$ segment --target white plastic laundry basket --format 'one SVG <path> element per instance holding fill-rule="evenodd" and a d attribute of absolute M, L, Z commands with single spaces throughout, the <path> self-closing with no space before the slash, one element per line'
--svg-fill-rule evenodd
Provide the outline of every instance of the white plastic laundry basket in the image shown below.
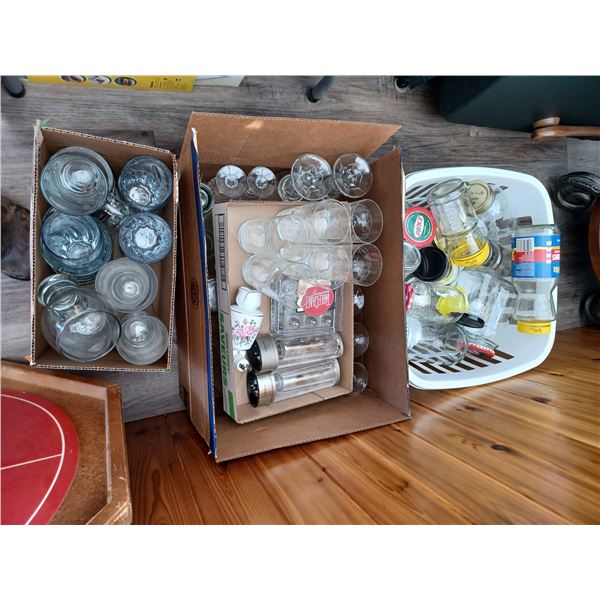
<path fill-rule="evenodd" d="M 448 389 L 481 385 L 508 378 L 536 367 L 545 360 L 552 348 L 555 336 L 555 323 L 552 323 L 550 335 L 535 335 L 519 333 L 514 324 L 500 324 L 495 339 L 499 346 L 494 357 L 487 359 L 468 357 L 458 364 L 451 366 L 440 366 L 409 360 L 409 381 L 412 386 L 423 389 Z M 554 222 L 550 197 L 542 183 L 532 176 L 508 170 L 476 167 L 457 167 L 426 170 L 409 174 L 406 178 L 406 205 L 425 205 L 427 192 L 433 185 L 446 179 L 459 178 L 468 181 L 481 180 L 504 188 L 508 203 L 508 217 L 531 217 L 533 224 L 550 224 Z M 557 289 L 555 288 L 553 301 L 557 302 Z"/>

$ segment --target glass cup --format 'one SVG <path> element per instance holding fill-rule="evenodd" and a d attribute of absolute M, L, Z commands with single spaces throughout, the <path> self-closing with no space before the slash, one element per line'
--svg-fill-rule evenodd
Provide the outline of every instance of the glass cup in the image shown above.
<path fill-rule="evenodd" d="M 317 201 L 326 198 L 334 186 L 333 175 L 331 167 L 325 159 L 315 154 L 308 153 L 302 155 L 296 159 L 292 166 L 291 171 L 292 184 L 297 193 L 303 198 L 310 201 Z"/>
<path fill-rule="evenodd" d="M 114 308 L 99 294 L 93 290 L 79 287 L 78 282 L 64 274 L 56 274 L 44 279 L 38 287 L 37 298 L 39 303 L 44 309 L 41 321 L 42 334 L 49 344 L 60 354 L 76 362 L 84 363 L 96 360 L 107 354 L 115 347 L 120 335 L 120 325 Z"/>
<path fill-rule="evenodd" d="M 354 322 L 353 335 L 353 339 L 354 357 L 356 358 L 361 356 L 365 353 L 368 348 L 369 344 L 369 334 L 367 328 L 359 322 Z"/>
<path fill-rule="evenodd" d="M 264 199 L 272 196 L 277 188 L 277 181 L 273 172 L 269 169 L 263 166 L 257 166 L 252 169 L 248 175 L 246 183 L 247 185 L 246 195 L 253 199 Z"/>
<path fill-rule="evenodd" d="M 69 274 L 81 284 L 92 282 L 99 269 L 110 260 L 112 253 L 112 244 L 109 232 L 99 221 L 89 215 L 79 216 L 70 215 L 50 209 L 43 218 L 40 243 L 42 256 L 51 268 L 57 273 L 62 272 Z"/>
<path fill-rule="evenodd" d="M 421 254 L 417 248 L 405 241 L 403 243 L 403 256 L 404 276 L 406 277 L 411 274 L 415 272 L 419 266 L 421 262 Z"/>
<path fill-rule="evenodd" d="M 468 351 L 468 338 L 462 328 L 454 324 L 448 324 L 444 325 L 420 322 L 414 322 L 407 319 L 408 337 L 412 342 L 407 349 L 408 359 L 411 361 L 442 365 L 450 365 L 459 363 L 464 359 Z"/>
<path fill-rule="evenodd" d="M 365 298 L 363 290 L 358 286 L 354 285 L 353 288 L 353 313 L 355 317 L 358 314 L 363 310 L 365 303 Z"/>
<path fill-rule="evenodd" d="M 129 208 L 118 196 L 115 190 L 114 175 L 108 163 L 100 154 L 83 147 L 72 146 L 60 150 L 53 155 L 43 167 L 40 177 L 40 188 L 44 197 L 52 207 L 61 212 L 74 216 L 82 216 L 97 213 L 97 217 L 111 227 L 117 225 L 129 212 Z"/>
<path fill-rule="evenodd" d="M 366 390 L 368 383 L 368 372 L 365 366 L 361 363 L 355 362 L 353 365 L 353 382 L 352 395 L 359 394 Z"/>
<path fill-rule="evenodd" d="M 105 264 L 98 272 L 95 281 L 95 289 L 100 294 L 117 310 L 121 312 L 135 312 L 143 310 L 152 304 L 158 291 L 158 279 L 152 268 L 147 264 L 135 262 L 127 258 L 121 258 Z"/>
<path fill-rule="evenodd" d="M 287 208 L 278 213 L 278 217 L 287 217 L 292 215 L 303 218 L 302 229 L 307 233 L 297 232 L 297 224 L 293 223 L 284 234 L 280 229 L 279 235 L 282 239 L 294 242 L 304 243 L 327 244 L 347 243 L 350 236 L 350 222 L 347 204 L 333 199 L 328 199 L 315 204 Z"/>
<path fill-rule="evenodd" d="M 348 153 L 340 156 L 335 162 L 333 166 L 333 174 L 334 182 L 338 190 L 345 196 L 352 198 L 358 198 L 365 195 L 371 188 L 373 177 L 371 170 L 367 161 L 359 155 L 354 153 Z"/>
<path fill-rule="evenodd" d="M 370 199 L 363 199 L 349 204 L 352 241 L 356 243 L 374 243 L 379 237 L 383 229 L 383 215 L 377 203 Z"/>
<path fill-rule="evenodd" d="M 219 169 L 215 178 L 215 184 L 219 193 L 229 199 L 241 199 L 247 191 L 247 179 L 243 170 L 235 165 L 227 165 Z"/>
<path fill-rule="evenodd" d="M 124 219 L 119 228 L 119 245 L 124 255 L 134 261 L 148 264 L 160 261 L 166 257 L 172 248 L 172 234 L 169 226 L 165 220 L 153 213 L 135 213 Z"/>
<path fill-rule="evenodd" d="M 149 365 L 160 359 L 168 349 L 169 337 L 167 328 L 159 318 L 141 311 L 124 315 L 121 319 L 121 335 L 117 344 L 117 350 L 123 359 L 132 364 L 139 365 Z"/>
<path fill-rule="evenodd" d="M 374 284 L 379 278 L 381 274 L 383 266 L 383 262 L 381 254 L 378 248 L 372 244 L 364 244 L 358 245 L 354 244 L 352 251 L 352 264 L 353 284 L 366 287 Z"/>
<path fill-rule="evenodd" d="M 295 202 L 302 201 L 302 198 L 295 189 L 292 182 L 291 174 L 288 174 L 280 179 L 277 190 L 280 199 L 285 202 Z"/>
<path fill-rule="evenodd" d="M 147 212 L 156 211 L 163 207 L 171 197 L 173 192 L 173 176 L 168 167 L 161 161 L 154 157 L 145 155 L 132 158 L 124 165 L 118 180 L 118 187 L 121 198 L 132 208 L 137 211 Z"/>

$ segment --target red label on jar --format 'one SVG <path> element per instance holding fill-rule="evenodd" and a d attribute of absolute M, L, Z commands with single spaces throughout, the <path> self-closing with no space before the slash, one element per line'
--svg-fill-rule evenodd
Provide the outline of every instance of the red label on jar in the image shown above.
<path fill-rule="evenodd" d="M 312 316 L 318 316 L 326 312 L 332 306 L 334 299 L 334 293 L 330 288 L 318 285 L 315 285 L 308 288 L 302 298 L 301 303 L 302 309 L 308 314 Z"/>

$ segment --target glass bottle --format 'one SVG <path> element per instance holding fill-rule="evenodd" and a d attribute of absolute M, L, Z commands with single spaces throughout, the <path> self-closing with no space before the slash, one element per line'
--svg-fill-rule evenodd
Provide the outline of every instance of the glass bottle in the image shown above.
<path fill-rule="evenodd" d="M 44 309 L 41 321 L 42 334 L 48 343 L 60 354 L 73 361 L 83 363 L 94 361 L 105 355 L 115 347 L 120 335 L 120 325 L 115 310 L 103 297 L 93 290 L 79 287 L 78 282 L 64 274 L 56 274 L 44 279 L 38 286 L 37 300 Z"/>
<path fill-rule="evenodd" d="M 110 260 L 112 253 L 112 244 L 109 232 L 99 221 L 89 215 L 75 216 L 66 214 L 51 208 L 43 218 L 40 240 L 41 254 L 53 271 L 67 273 L 81 284 L 91 283 L 99 269 Z"/>
<path fill-rule="evenodd" d="M 348 153 L 340 156 L 335 162 L 333 166 L 333 174 L 334 182 L 338 190 L 345 196 L 352 198 L 358 198 L 365 195 L 370 189 L 373 181 L 373 175 L 367 161 L 360 155 L 353 153 Z"/>
<path fill-rule="evenodd" d="M 141 311 L 124 315 L 121 319 L 121 335 L 117 344 L 117 350 L 122 358 L 131 364 L 140 365 L 149 365 L 160 359 L 167 350 L 169 342 L 168 330 L 162 321 L 156 317 Z"/>
<path fill-rule="evenodd" d="M 252 169 L 248 175 L 246 183 L 247 184 L 246 195 L 251 199 L 265 199 L 271 197 L 275 192 L 277 188 L 277 182 L 276 177 L 272 171 L 266 167 L 258 166 Z"/>
<path fill-rule="evenodd" d="M 147 264 L 135 262 L 127 258 L 121 258 L 109 262 L 98 271 L 95 281 L 95 288 L 98 293 L 104 296 L 115 309 L 121 312 L 134 312 L 141 311 L 151 305 L 155 298 L 158 290 L 158 279 L 153 269 Z"/>
<path fill-rule="evenodd" d="M 119 228 L 119 245 L 124 255 L 134 261 L 151 264 L 160 261 L 168 255 L 172 246 L 172 235 L 170 227 L 165 220 L 153 213 L 135 213 L 125 218 Z"/>
<path fill-rule="evenodd" d="M 556 309 L 553 298 L 553 291 L 557 284 L 560 273 L 560 230 L 554 223 L 541 225 L 517 227 L 512 231 L 512 280 L 518 294 L 515 315 L 518 332 L 529 334 L 547 334 L 551 332 L 551 323 L 556 320 Z"/>
<path fill-rule="evenodd" d="M 135 156 L 129 160 L 122 169 L 118 181 L 118 187 L 121 198 L 132 208 L 137 211 L 146 212 L 156 211 L 163 207 L 173 195 L 173 176 L 169 168 L 161 161 L 153 156 Z"/>
<path fill-rule="evenodd" d="M 118 196 L 116 191 L 113 172 L 105 159 L 99 154 L 86 148 L 74 146 L 61 149 L 53 155 L 43 167 L 40 177 L 40 188 L 44 197 L 56 210 L 74 216 L 95 215 L 110 227 L 115 226 L 130 212 L 129 208 Z"/>
<path fill-rule="evenodd" d="M 248 360 L 254 371 L 258 372 L 269 371 L 289 366 L 321 361 L 340 357 L 344 350 L 342 339 L 338 334 L 332 331 L 304 333 L 298 335 L 275 336 L 267 334 L 258 336 L 247 353 Z"/>
<path fill-rule="evenodd" d="M 340 367 L 336 358 L 320 362 L 284 368 L 268 373 L 258 374 L 254 372 L 248 372 L 246 381 L 249 402 L 254 407 L 262 406 L 337 385 L 340 378 Z"/>

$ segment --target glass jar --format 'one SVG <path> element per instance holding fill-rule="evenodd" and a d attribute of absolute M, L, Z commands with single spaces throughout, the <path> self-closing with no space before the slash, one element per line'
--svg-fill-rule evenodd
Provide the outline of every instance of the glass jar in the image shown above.
<path fill-rule="evenodd" d="M 499 292 L 500 279 L 493 270 L 483 267 L 477 267 L 462 270 L 456 282 L 456 286 L 466 295 L 468 308 L 466 312 L 476 321 L 472 324 L 466 322 L 462 323 L 468 327 L 483 328 L 488 321 L 492 312 L 499 300 Z"/>
<path fill-rule="evenodd" d="M 419 362 L 442 365 L 450 365 L 462 362 L 468 351 L 468 339 L 463 329 L 455 324 L 442 325 L 438 324 L 417 322 L 416 328 L 413 320 L 407 321 L 408 329 L 408 337 L 411 342 L 407 349 L 409 360 Z"/>
<path fill-rule="evenodd" d="M 497 241 L 506 235 L 510 226 L 510 221 L 507 216 L 508 212 L 508 207 L 507 198 L 501 187 L 478 180 L 469 183 L 467 191 L 467 195 L 472 204 L 476 214 L 486 230 L 486 237 L 495 241 Z"/>
<path fill-rule="evenodd" d="M 269 334 L 259 335 L 247 353 L 248 360 L 254 371 L 258 372 L 269 371 L 289 366 L 315 362 L 339 357 L 343 354 L 344 348 L 340 335 L 332 331 L 325 332 L 303 333 L 299 335 L 274 336 Z"/>
<path fill-rule="evenodd" d="M 518 332 L 529 334 L 547 334 L 551 332 L 551 323 L 556 320 L 556 309 L 553 297 L 553 292 L 557 284 L 560 273 L 560 232 L 558 226 L 551 224 L 517 227 L 512 232 L 512 280 L 518 294 L 515 314 Z"/>
<path fill-rule="evenodd" d="M 421 255 L 419 251 L 416 247 L 409 243 L 405 241 L 403 244 L 403 256 L 404 276 L 405 278 L 409 275 L 416 271 L 419 266 L 421 262 Z"/>
<path fill-rule="evenodd" d="M 466 295 L 457 287 L 424 282 L 412 277 L 405 283 L 405 304 L 406 314 L 421 321 L 443 323 L 452 323 L 461 321 L 468 309 L 468 303 Z"/>
<path fill-rule="evenodd" d="M 116 346 L 120 333 L 120 325 L 115 310 L 103 297 L 93 290 L 81 288 L 75 280 L 64 274 L 56 274 L 44 279 L 38 287 L 37 300 L 44 309 L 41 321 L 42 334 L 48 343 L 60 354 L 73 361 L 83 363 L 94 361 L 109 353 Z"/>
<path fill-rule="evenodd" d="M 46 214 L 42 222 L 40 241 L 41 252 L 44 259 L 53 271 L 67 273 L 81 284 L 92 283 L 98 270 L 110 260 L 112 253 L 112 244 L 109 232 L 99 221 L 89 215 L 75 216 L 66 214 L 51 208 Z"/>
<path fill-rule="evenodd" d="M 414 272 L 414 276 L 425 282 L 436 282 L 448 285 L 452 285 L 458 277 L 461 269 L 451 262 L 445 252 L 432 246 L 419 249 L 420 259 L 418 267 Z"/>
<path fill-rule="evenodd" d="M 270 373 L 260 373 L 248 372 L 246 384 L 249 402 L 254 407 L 262 406 L 337 385 L 340 378 L 340 367 L 336 358 L 315 363 L 279 369 Z"/>

